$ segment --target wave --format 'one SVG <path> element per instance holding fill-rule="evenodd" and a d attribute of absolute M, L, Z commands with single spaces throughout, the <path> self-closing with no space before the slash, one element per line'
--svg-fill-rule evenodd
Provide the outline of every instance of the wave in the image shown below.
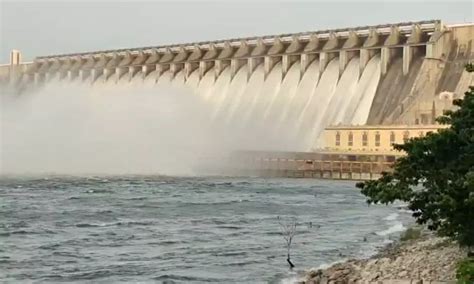
<path fill-rule="evenodd" d="M 239 226 L 225 225 L 223 226 L 218 226 L 216 227 L 222 229 L 237 230 L 241 229 L 243 228 Z"/>
<path fill-rule="evenodd" d="M 397 223 L 387 229 L 382 231 L 376 232 L 377 235 L 382 236 L 387 236 L 395 233 L 404 231 L 406 228 L 401 222 L 397 222 Z"/>
<path fill-rule="evenodd" d="M 393 213 L 384 218 L 384 220 L 389 221 L 393 221 L 397 219 L 398 219 L 399 215 L 398 213 Z"/>
<path fill-rule="evenodd" d="M 408 209 L 399 209 L 398 211 L 402 213 L 406 213 L 411 214 L 413 213 L 413 211 Z"/>
<path fill-rule="evenodd" d="M 225 279 L 208 278 L 200 277 L 186 276 L 171 274 L 164 274 L 166 275 L 162 275 L 152 278 L 153 280 L 164 281 L 162 282 L 169 281 L 181 281 L 192 282 L 190 281 L 197 282 L 209 282 L 226 283 Z"/>
<path fill-rule="evenodd" d="M 7 237 L 11 235 L 21 235 L 38 234 L 42 234 L 44 233 L 49 234 L 53 234 L 57 233 L 51 230 L 38 231 L 22 230 L 14 230 L 16 231 L 6 232 L 0 232 L 0 237 Z"/>
<path fill-rule="evenodd" d="M 113 193 L 115 192 L 111 190 L 101 189 L 90 189 L 86 191 L 84 192 L 86 193 L 90 193 L 88 194 L 93 193 Z"/>
<path fill-rule="evenodd" d="M 140 197 L 133 197 L 126 200 L 145 200 L 149 198 L 147 197 L 142 196 Z"/>
<path fill-rule="evenodd" d="M 245 199 L 239 199 L 237 200 L 226 201 L 218 202 L 194 202 L 178 201 L 177 203 L 188 205 L 207 205 L 205 206 L 214 205 L 228 205 L 245 202 L 251 202 L 251 200 Z"/>
<path fill-rule="evenodd" d="M 104 223 L 98 224 L 81 223 L 74 225 L 79 228 L 86 228 L 101 227 L 105 227 L 109 225 Z"/>
<path fill-rule="evenodd" d="M 81 228 L 88 228 L 103 227 L 122 226 L 128 226 L 139 225 L 143 226 L 152 225 L 153 223 L 154 222 L 146 221 L 118 221 L 120 222 L 108 223 L 81 223 L 75 224 L 76 227 Z"/>
<path fill-rule="evenodd" d="M 251 261 L 253 260 L 248 260 L 250 261 L 245 261 L 231 262 L 223 264 L 221 265 L 224 266 L 231 266 L 229 267 L 236 266 L 240 266 L 238 267 L 250 265 L 260 264 L 261 262 L 257 260 Z"/>

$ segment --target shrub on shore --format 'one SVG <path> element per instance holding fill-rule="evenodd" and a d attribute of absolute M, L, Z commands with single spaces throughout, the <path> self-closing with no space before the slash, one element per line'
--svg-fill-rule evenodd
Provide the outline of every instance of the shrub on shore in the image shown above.
<path fill-rule="evenodd" d="M 414 138 L 402 145 L 395 145 L 395 149 L 406 152 L 406 156 L 396 160 L 393 173 L 384 173 L 380 179 L 356 184 L 367 197 L 367 202 L 387 204 L 399 200 L 406 202 L 418 224 L 426 224 L 429 229 L 435 231 L 440 235 L 449 237 L 470 250 L 474 248 L 474 86 L 470 86 L 463 99 L 454 100 L 453 104 L 458 107 L 457 110 L 445 112 L 445 115 L 436 119 L 440 123 L 450 125 L 450 128 L 443 129 L 436 133 L 430 133 L 424 137 Z M 468 72 L 474 72 L 474 65 L 469 64 L 465 67 Z"/>
<path fill-rule="evenodd" d="M 467 284 L 474 283 L 474 257 L 469 257 L 459 262 L 457 267 L 456 276 L 457 279 L 459 284 Z"/>

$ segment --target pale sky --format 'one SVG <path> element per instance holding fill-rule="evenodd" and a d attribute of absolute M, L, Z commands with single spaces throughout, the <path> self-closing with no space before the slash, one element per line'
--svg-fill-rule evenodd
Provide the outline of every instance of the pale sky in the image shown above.
<path fill-rule="evenodd" d="M 121 2 L 115 1 L 64 1 L 60 2 L 30 1 L 29 2 L 0 0 L 0 63 L 7 63 L 10 49 L 20 49 L 25 59 L 30 60 L 37 56 L 54 54 L 157 45 L 271 34 L 276 34 L 366 25 L 372 25 L 408 21 L 439 19 L 449 23 L 473 22 L 473 1 L 326 1 L 285 2 L 269 1 L 221 1 L 217 2 L 191 1 L 148 1 L 144 2 L 136 1 Z"/>

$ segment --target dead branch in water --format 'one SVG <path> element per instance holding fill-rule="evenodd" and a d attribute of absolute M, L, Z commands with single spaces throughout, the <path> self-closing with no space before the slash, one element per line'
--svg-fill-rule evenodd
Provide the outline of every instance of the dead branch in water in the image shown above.
<path fill-rule="evenodd" d="M 296 233 L 296 229 L 297 223 L 295 218 L 294 217 L 291 221 L 285 222 L 278 216 L 278 222 L 281 228 L 282 233 L 283 237 L 286 242 L 287 252 L 287 261 L 289 264 L 291 269 L 295 267 L 291 260 L 290 254 L 291 250 L 291 245 L 294 237 Z"/>

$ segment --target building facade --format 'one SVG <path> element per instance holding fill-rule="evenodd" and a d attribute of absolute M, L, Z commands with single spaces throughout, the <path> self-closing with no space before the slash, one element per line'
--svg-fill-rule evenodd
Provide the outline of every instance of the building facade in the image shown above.
<path fill-rule="evenodd" d="M 438 125 L 435 124 L 431 125 L 375 125 L 353 126 L 331 126 L 326 128 L 324 132 L 324 151 L 351 152 L 369 152 L 394 153 L 398 152 L 393 149 L 393 144 L 401 144 L 411 138 L 424 136 L 430 132 L 435 132 L 447 126 L 443 125 Z"/>

